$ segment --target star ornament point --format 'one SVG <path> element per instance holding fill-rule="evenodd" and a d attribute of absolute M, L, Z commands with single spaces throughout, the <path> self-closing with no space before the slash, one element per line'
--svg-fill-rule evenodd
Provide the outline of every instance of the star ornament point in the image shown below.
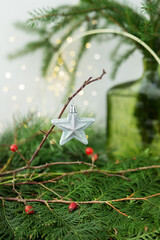
<path fill-rule="evenodd" d="M 74 138 L 86 145 L 87 143 L 88 145 L 88 141 L 86 136 L 84 130 L 92 124 L 94 123 L 95 119 L 93 118 L 79 118 L 79 117 L 74 106 L 72 105 L 71 105 L 69 114 L 68 114 L 67 118 L 63 119 L 52 119 L 51 122 L 53 124 L 59 128 L 63 131 L 60 141 L 60 145 L 63 145 L 69 141 Z"/>

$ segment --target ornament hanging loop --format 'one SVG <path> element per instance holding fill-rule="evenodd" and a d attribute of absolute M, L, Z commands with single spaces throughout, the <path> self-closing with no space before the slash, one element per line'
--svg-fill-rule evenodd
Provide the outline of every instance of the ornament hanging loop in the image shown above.
<path fill-rule="evenodd" d="M 69 112 L 72 113 L 77 113 L 76 108 L 74 105 L 75 104 L 71 104 Z"/>

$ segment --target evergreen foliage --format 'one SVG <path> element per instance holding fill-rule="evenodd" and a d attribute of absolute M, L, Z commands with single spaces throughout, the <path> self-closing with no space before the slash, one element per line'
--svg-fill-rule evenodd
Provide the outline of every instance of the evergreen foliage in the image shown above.
<path fill-rule="evenodd" d="M 68 204 L 60 203 L 50 203 L 46 204 L 38 202 L 28 202 L 34 209 L 35 213 L 31 215 L 26 214 L 23 203 L 14 201 L 0 200 L 0 239 L 15 240 L 39 240 L 43 239 L 50 240 L 70 240 L 99 240 L 137 240 L 160 239 L 160 230 L 159 226 L 160 216 L 160 208 L 159 195 L 145 200 L 132 200 L 115 202 L 111 201 L 109 202 L 120 211 L 128 215 L 128 218 L 117 211 L 107 204 L 80 204 L 78 209 L 70 214 L 68 211 Z M 45 200 L 62 199 L 55 194 L 62 196 L 64 200 L 72 200 L 78 202 L 83 201 L 100 200 L 111 200 L 131 197 L 136 198 L 149 196 L 160 192 L 160 170 L 157 168 L 140 171 L 124 173 L 129 180 L 116 176 L 107 176 L 99 172 L 92 172 L 85 174 L 79 173 L 66 176 L 56 182 L 50 182 L 43 184 L 33 184 L 15 185 L 16 190 L 21 193 L 21 197 L 25 199 L 41 199 Z M 31 156 L 39 144 L 44 134 L 39 130 L 47 131 L 50 124 L 50 119 L 38 118 L 31 115 L 25 119 L 16 121 L 14 129 L 9 129 L 5 131 L 0 140 L 0 170 L 13 154 L 13 158 L 5 171 L 15 169 L 25 165 L 24 161 L 20 157 L 17 153 L 13 153 L 9 149 L 10 145 L 17 141 L 19 151 L 27 159 Z M 98 169 L 113 172 L 126 169 L 159 164 L 159 157 L 153 157 L 148 149 L 143 152 L 133 156 L 129 151 L 125 158 L 113 159 L 108 158 L 106 152 L 104 130 L 89 128 L 86 132 L 89 136 L 89 144 L 99 156 L 95 164 Z M 58 144 L 61 132 L 55 128 L 55 131 L 50 135 L 37 156 L 32 163 L 32 165 L 39 165 L 52 162 L 65 161 L 70 162 L 80 160 L 88 163 L 92 161 L 85 153 L 86 146 L 75 140 L 70 141 L 62 147 Z M 42 182 L 60 176 L 64 173 L 88 169 L 90 167 L 83 165 L 57 165 L 49 168 L 32 170 L 27 176 L 28 169 L 15 175 L 15 184 L 29 181 Z M 17 193 L 12 190 L 13 176 L 9 175 L 0 178 L 0 197 L 17 197 Z"/>
<path fill-rule="evenodd" d="M 46 8 L 35 10 L 30 13 L 31 18 L 25 23 L 21 23 L 17 24 L 17 27 L 28 32 L 38 34 L 38 41 L 28 43 L 23 49 L 18 51 L 14 54 L 9 55 L 11 58 L 20 56 L 43 47 L 44 54 L 42 68 L 43 75 L 45 76 L 49 65 L 53 56 L 66 41 L 67 37 L 74 36 L 81 25 L 84 27 L 85 31 L 102 28 L 117 28 L 117 27 L 123 31 L 129 32 L 142 40 L 152 48 L 159 57 L 160 55 L 160 16 L 159 12 L 160 8 L 160 0 L 143 0 L 141 11 L 133 7 L 126 3 L 121 3 L 117 0 L 80 0 L 77 5 L 66 5 L 55 8 Z M 121 44 L 119 44 L 113 54 L 116 60 L 113 70 L 112 77 L 114 77 L 119 67 L 128 57 L 132 55 L 135 50 L 139 49 L 145 57 L 151 58 L 150 53 L 136 42 L 127 39 L 123 37 L 123 41 L 120 40 Z M 85 39 L 77 51 L 76 65 L 73 72 L 66 71 L 70 75 L 71 83 L 69 87 L 71 86 L 75 79 L 75 73 L 79 63 L 86 49 L 85 42 Z M 125 54 L 120 54 L 122 48 L 126 43 L 130 45 Z M 61 38 L 61 42 L 57 44 L 54 38 L 57 36 Z M 97 39 L 97 35 L 90 35 L 88 40 Z M 63 65 L 68 65 L 65 61 Z M 113 38 L 117 37 L 114 34 Z"/>

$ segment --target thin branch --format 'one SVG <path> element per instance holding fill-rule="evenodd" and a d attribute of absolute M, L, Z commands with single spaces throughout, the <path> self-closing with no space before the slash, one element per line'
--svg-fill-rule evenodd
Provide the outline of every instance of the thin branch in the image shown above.
<path fill-rule="evenodd" d="M 139 167 L 132 169 L 121 170 L 119 171 L 115 171 L 113 172 L 120 173 L 134 172 L 136 171 L 143 170 L 144 170 L 156 168 L 160 168 L 160 165 L 153 165 L 151 166 Z"/>
<path fill-rule="evenodd" d="M 23 167 L 17 169 L 2 173 L 0 173 L 0 177 L 3 176 L 12 174 L 18 172 L 28 169 L 38 169 L 47 168 L 54 165 L 70 165 L 74 164 L 85 165 L 92 166 L 92 164 L 81 161 L 78 161 L 74 162 L 56 162 L 43 165 L 37 166 L 31 166 L 27 165 Z"/>
<path fill-rule="evenodd" d="M 87 81 L 86 80 L 83 84 L 73 95 L 70 96 L 72 97 L 69 97 L 66 103 L 63 108 L 58 117 L 58 119 L 61 118 L 61 117 L 65 110 L 68 105 L 73 98 L 85 87 L 89 84 L 95 81 L 101 80 L 106 73 L 104 69 L 102 73 L 100 76 L 101 77 L 94 78 L 96 79 L 90 80 L 93 78 L 89 78 Z M 44 143 L 49 135 L 52 131 L 54 129 L 55 125 L 53 125 L 46 134 L 38 147 L 29 161 L 29 163 L 30 165 L 38 153 Z"/>
<path fill-rule="evenodd" d="M 135 200 L 139 201 L 140 200 L 145 201 L 149 198 L 156 197 L 156 196 L 160 196 L 160 193 L 156 193 L 158 194 L 150 195 L 145 197 L 135 198 L 130 197 L 125 198 L 117 199 L 102 201 L 93 200 L 89 201 L 83 201 L 77 202 L 78 205 L 83 204 L 106 204 L 110 206 L 114 209 L 119 213 L 127 217 L 128 217 L 128 215 L 122 212 L 118 209 L 112 205 L 112 202 L 117 202 L 126 201 Z M 4 200 L 8 201 L 12 201 L 23 202 L 25 205 L 26 203 L 27 202 L 37 202 L 44 203 L 47 207 L 49 206 L 48 203 L 60 203 L 69 204 L 73 202 L 73 201 L 70 200 L 70 201 L 59 199 L 61 200 L 56 199 L 54 200 L 50 200 L 36 199 L 30 199 L 14 198 L 4 197 L 0 196 L 0 198 L 3 202 Z"/>
<path fill-rule="evenodd" d="M 120 174 L 123 174 L 129 172 L 133 172 L 143 170 L 160 168 L 160 165 L 152 165 L 150 166 L 140 167 L 132 169 L 129 169 L 117 171 L 111 170 L 107 171 L 99 170 L 92 170 L 95 172 L 100 172 L 106 174 L 108 176 L 116 176 L 121 177 L 129 181 L 129 179 Z M 30 167 L 32 169 L 40 169 L 45 167 L 49 167 L 53 165 L 62 164 L 67 164 L 65 165 L 74 164 L 84 164 L 90 166 L 92 166 L 92 164 L 83 162 L 81 161 L 82 162 L 77 161 L 79 162 L 57 162 L 43 165 L 39 166 L 36 166 Z M 29 166 L 24 166 L 24 167 L 10 171 L 2 173 L 0 173 L 0 177 L 7 175 L 13 174 L 15 172 L 19 172 L 29 168 L 29 167 Z M 71 173 L 66 173 L 63 175 L 65 176 L 68 175 L 66 174 L 71 175 Z M 64 176 L 61 176 L 59 177 L 57 177 L 56 180 L 59 178 L 59 179 Z M 84 170 L 90 172 L 92 171 L 90 170 Z M 83 171 L 79 171 L 82 173 L 83 173 Z M 73 172 L 73 174 L 75 173 L 77 172 Z"/>
<path fill-rule="evenodd" d="M 99 201 L 95 200 L 87 201 L 82 201 L 76 202 L 79 204 L 106 204 L 114 202 L 126 201 L 135 200 L 139 201 L 140 200 L 146 201 L 148 198 L 157 197 L 155 196 L 160 196 L 160 193 L 156 193 L 158 194 L 150 195 L 145 197 L 135 198 L 126 198 L 116 199 Z M 46 203 L 44 202 L 53 203 L 62 203 L 69 204 L 74 201 L 69 200 L 71 201 L 69 201 L 60 199 L 59 201 L 59 199 L 51 200 L 35 199 L 24 199 L 8 197 L 4 197 L 0 196 L 0 200 L 12 201 L 23 202 L 39 202 Z"/>
<path fill-rule="evenodd" d="M 20 157 L 24 160 L 27 165 L 28 163 L 27 161 L 18 150 L 16 150 L 16 153 L 18 153 Z"/>
<path fill-rule="evenodd" d="M 90 169 L 88 170 L 84 170 L 71 172 L 65 173 L 62 175 L 52 179 L 52 180 L 49 181 L 56 181 L 61 179 L 66 176 L 70 175 L 79 174 L 79 173 L 83 174 L 90 173 L 94 172 L 101 173 L 109 177 L 114 176 L 122 178 L 129 181 L 130 179 L 127 178 L 122 175 L 114 174 L 109 174 L 108 171 L 98 170 L 99 169 L 92 170 L 94 169 Z M 90 165 L 93 166 L 95 165 Z"/>
<path fill-rule="evenodd" d="M 51 17 L 60 16 L 65 17 L 73 15 L 82 14 L 96 11 L 100 11 L 107 8 L 106 6 L 102 6 L 104 7 L 96 8 L 89 9 L 83 10 L 85 9 L 81 10 L 68 13 L 53 13 L 40 16 L 34 17 L 28 20 L 32 21 L 41 19 Z"/>
<path fill-rule="evenodd" d="M 112 203 L 106 202 L 106 204 L 110 206 L 118 212 L 123 215 L 127 217 L 128 217 L 128 215 L 122 212 L 111 204 Z"/>
<path fill-rule="evenodd" d="M 85 165 L 92 166 L 92 164 L 81 161 L 77 161 L 75 162 L 60 162 L 48 163 L 47 165 L 47 163 L 43 165 L 37 166 L 33 166 L 29 168 L 34 169 L 40 169 L 47 168 L 54 165 L 66 165 L 77 164 L 81 165 L 81 164 Z M 94 166 L 95 168 L 95 165 Z"/>
<path fill-rule="evenodd" d="M 128 181 L 129 181 L 131 180 L 122 175 L 118 174 L 108 174 L 107 171 L 97 170 L 99 169 L 92 170 L 94 169 L 90 169 L 88 170 L 84 170 L 69 172 L 63 174 L 57 177 L 46 181 L 40 182 L 35 182 L 31 181 L 23 182 L 15 183 L 15 185 L 22 185 L 29 184 L 34 185 L 35 183 L 35 185 L 48 183 L 52 182 L 56 182 L 61 179 L 65 177 L 66 176 L 70 176 L 76 174 L 85 174 L 95 172 L 106 175 L 106 176 L 111 177 L 119 177 Z M 12 184 L 10 183 L 5 183 L 3 184 L 2 182 L 2 185 L 6 185 L 8 186 Z M 95 166 L 91 164 L 90 164 L 90 166 Z M 53 164 L 51 165 L 55 165 L 57 164 Z M 59 174 L 61 174 L 60 172 Z"/>
<path fill-rule="evenodd" d="M 63 197 L 58 194 L 58 193 L 51 189 L 47 187 L 41 183 L 39 183 L 42 187 L 53 193 L 61 199 L 63 199 Z"/>
<path fill-rule="evenodd" d="M 18 195 L 20 199 L 24 199 L 21 197 L 21 193 L 16 190 L 15 187 L 15 173 L 13 173 L 13 185 L 12 183 L 13 187 L 13 191 L 15 191 Z"/>

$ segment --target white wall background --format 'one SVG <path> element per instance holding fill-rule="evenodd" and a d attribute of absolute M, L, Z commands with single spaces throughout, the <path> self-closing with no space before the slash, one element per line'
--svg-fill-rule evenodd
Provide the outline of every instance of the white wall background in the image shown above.
<path fill-rule="evenodd" d="M 15 51 L 29 41 L 33 39 L 33 37 L 18 30 L 14 27 L 13 23 L 19 20 L 22 21 L 29 18 L 28 12 L 38 8 L 50 6 L 55 7 L 64 4 L 76 4 L 79 0 L 37 0 L 31 1 L 13 0 L 6 0 L 1 3 L 0 14 L 0 30 L 1 34 L 0 41 L 0 94 L 0 132 L 2 132 L 9 123 L 12 123 L 13 115 L 21 114 L 22 116 L 30 110 L 33 111 L 37 111 L 39 116 L 42 114 L 52 116 L 56 118 L 60 111 L 62 104 L 61 100 L 62 100 L 64 94 L 63 90 L 59 96 L 55 96 L 49 83 L 48 83 L 42 78 L 40 73 L 41 57 L 41 52 L 39 51 L 11 61 L 7 59 L 7 54 Z M 77 78 L 76 87 L 80 86 L 84 80 L 91 76 L 95 77 L 99 76 L 104 68 L 108 73 L 101 82 L 98 82 L 87 87 L 84 91 L 83 95 L 78 95 L 74 101 L 80 111 L 94 114 L 98 123 L 105 126 L 106 110 L 106 93 L 108 88 L 120 82 L 139 78 L 142 72 L 142 57 L 138 51 L 123 65 L 119 71 L 116 79 L 114 82 L 110 80 L 109 74 L 113 64 L 109 58 L 110 53 L 117 41 L 116 40 L 97 45 L 92 44 L 81 64 Z M 142 1 L 138 0 L 127 0 L 125 1 L 135 5 L 139 9 Z"/>

